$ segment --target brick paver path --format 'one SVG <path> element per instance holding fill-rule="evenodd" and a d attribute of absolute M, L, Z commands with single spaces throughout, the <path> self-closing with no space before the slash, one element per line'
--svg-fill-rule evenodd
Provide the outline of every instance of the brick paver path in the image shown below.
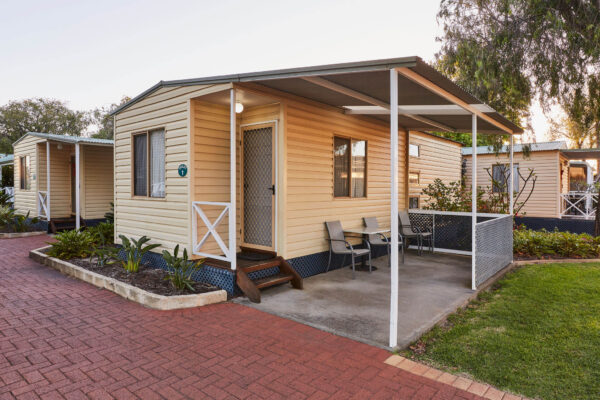
<path fill-rule="evenodd" d="M 157 311 L 144 308 L 109 292 L 64 276 L 27 258 L 29 249 L 40 247 L 49 238 L 44 236 L 21 239 L 0 239 L 0 399 L 59 398 L 136 398 L 147 399 L 212 398 L 373 399 L 377 398 L 426 399 L 477 398 L 471 394 L 385 364 L 388 352 L 236 304 L 222 304 L 181 311 Z"/>

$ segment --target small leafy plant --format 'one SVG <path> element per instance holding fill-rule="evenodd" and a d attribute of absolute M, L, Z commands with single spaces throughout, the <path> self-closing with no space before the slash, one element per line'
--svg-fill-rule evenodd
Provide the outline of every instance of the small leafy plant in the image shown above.
<path fill-rule="evenodd" d="M 0 227 L 4 227 L 10 225 L 14 219 L 15 214 L 14 210 L 10 207 L 8 206 L 4 206 L 0 205 Z"/>
<path fill-rule="evenodd" d="M 117 247 L 109 246 L 101 246 L 94 249 L 90 257 L 90 261 L 93 262 L 95 258 L 95 265 L 99 267 L 103 267 L 107 265 L 113 264 L 117 262 L 116 260 L 118 256 L 119 250 Z"/>
<path fill-rule="evenodd" d="M 149 251 L 160 246 L 160 244 L 150 244 L 144 245 L 151 240 L 147 236 L 143 236 L 137 240 L 133 238 L 129 239 L 123 235 L 119 235 L 126 255 L 126 260 L 122 262 L 124 269 L 128 272 L 132 272 L 134 273 L 139 271 L 139 267 L 141 263 L 143 255 Z"/>
<path fill-rule="evenodd" d="M 103 246 L 115 243 L 114 242 L 114 224 L 107 222 L 102 222 L 95 226 L 88 228 L 87 229 L 91 236 L 95 244 Z"/>
<path fill-rule="evenodd" d="M 576 234 L 569 232 L 562 232 L 557 230 L 551 231 L 543 230 L 535 231 L 521 226 L 513 231 L 513 244 L 514 254 L 519 257 L 528 258 L 542 258 L 546 257 L 555 258 L 595 258 L 600 256 L 600 237 L 594 237 L 587 234 Z"/>
<path fill-rule="evenodd" d="M 179 249 L 179 245 L 176 246 L 172 255 L 167 250 L 163 250 L 162 255 L 169 268 L 169 274 L 163 279 L 170 281 L 175 288 L 181 291 L 188 289 L 193 292 L 195 290 L 193 286 L 194 281 L 192 278 L 193 274 L 199 270 L 202 266 L 203 260 L 197 261 L 189 260 L 188 258 L 187 249 L 184 249 L 182 257 L 178 257 Z"/>
<path fill-rule="evenodd" d="M 75 230 L 68 230 L 55 235 L 56 242 L 51 242 L 51 247 L 47 254 L 53 257 L 65 260 L 76 258 L 81 258 L 88 257 L 93 252 L 94 244 L 92 239 L 89 233 L 85 231 Z"/>
<path fill-rule="evenodd" d="M 0 189 L 0 207 L 6 206 L 10 206 L 11 205 L 12 195 L 5 191 Z"/>
<path fill-rule="evenodd" d="M 32 226 L 39 222 L 39 218 L 35 217 L 30 219 L 30 211 L 28 211 L 26 215 L 16 214 L 13 219 L 12 225 L 14 232 L 26 232 L 30 230 Z"/>

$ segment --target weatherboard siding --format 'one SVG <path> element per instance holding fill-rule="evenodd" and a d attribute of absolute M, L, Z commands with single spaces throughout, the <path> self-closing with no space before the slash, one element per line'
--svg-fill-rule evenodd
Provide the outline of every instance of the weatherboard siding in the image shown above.
<path fill-rule="evenodd" d="M 524 157 L 522 153 L 514 153 L 514 162 L 519 164 L 521 175 L 525 177 L 529 176 L 529 169 L 533 169 L 537 178 L 534 190 L 530 198 L 519 213 L 527 216 L 538 217 L 550 217 L 555 218 L 559 217 L 560 168 L 558 151 L 537 151 L 530 153 L 530 157 Z M 492 166 L 496 164 L 509 164 L 509 158 L 507 154 L 501 154 L 497 156 L 493 154 L 477 155 L 477 184 L 483 188 L 491 187 L 492 181 L 486 169 L 492 174 Z M 466 176 L 467 184 L 471 186 L 472 162 L 472 156 L 466 156 Z M 532 186 L 531 180 L 524 193 L 518 201 L 522 201 Z M 520 178 L 520 188 L 523 189 L 524 180 Z"/>
<path fill-rule="evenodd" d="M 432 135 L 416 131 L 411 131 L 409 142 L 420 146 L 420 157 L 409 157 L 409 172 L 414 172 L 419 174 L 419 184 L 409 183 L 409 197 L 419 197 L 419 204 L 421 208 L 427 204 L 428 196 L 422 195 L 422 190 L 438 178 L 447 184 L 461 180 L 461 172 L 462 158 L 461 151 L 462 145 L 458 143 Z"/>
<path fill-rule="evenodd" d="M 158 243 L 162 245 L 159 249 L 172 249 L 178 244 L 191 249 L 191 197 L 189 193 L 189 185 L 190 173 L 185 177 L 178 176 L 178 165 L 190 163 L 189 113 L 188 104 L 191 98 L 196 97 L 210 90 L 210 86 L 187 86 L 185 87 L 163 87 L 119 113 L 115 117 L 115 148 L 114 165 L 115 187 L 114 191 L 115 205 L 115 232 L 119 243 L 118 234 L 137 238 L 145 235 L 151 238 L 153 243 Z M 132 151 L 131 140 L 134 133 L 163 127 L 165 131 L 165 198 L 149 198 L 133 196 L 132 185 Z"/>
<path fill-rule="evenodd" d="M 14 206 L 17 213 L 25 215 L 29 212 L 31 217 L 38 216 L 37 203 L 38 182 L 37 180 L 38 176 L 37 147 L 37 143 L 41 142 L 44 140 L 33 136 L 27 136 L 14 146 L 14 171 L 15 193 L 15 201 Z M 30 169 L 29 173 L 30 185 L 30 189 L 20 189 L 20 156 L 30 156 Z"/>
<path fill-rule="evenodd" d="M 113 184 L 113 146 L 94 146 L 82 145 L 82 183 L 81 187 L 82 191 L 82 217 L 86 219 L 97 219 L 104 218 L 105 213 L 110 212 L 110 204 L 113 200 L 114 189 Z"/>
<path fill-rule="evenodd" d="M 71 157 L 75 155 L 74 145 L 61 143 L 62 149 L 58 149 L 57 142 L 50 142 L 50 210 L 51 218 L 63 218 L 70 217 L 73 212 L 71 198 Z M 38 143 L 38 152 L 39 190 L 46 190 L 47 173 L 46 142 Z"/>

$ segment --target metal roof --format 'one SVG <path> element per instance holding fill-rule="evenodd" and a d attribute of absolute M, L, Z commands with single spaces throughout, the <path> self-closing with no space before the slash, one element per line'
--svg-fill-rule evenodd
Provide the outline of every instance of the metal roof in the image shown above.
<path fill-rule="evenodd" d="M 542 151 L 565 150 L 567 146 L 566 142 L 562 141 L 554 141 L 550 142 L 546 142 L 523 144 L 515 144 L 513 148 L 513 153 L 519 153 L 523 151 L 523 146 L 526 145 L 530 146 L 530 151 L 533 152 Z M 492 146 L 477 146 L 477 155 L 488 154 L 496 154 Z M 465 147 L 461 150 L 463 155 L 472 155 L 472 147 Z M 505 144 L 498 153 L 509 153 L 509 146 Z"/>
<path fill-rule="evenodd" d="M 588 149 L 572 149 L 562 150 L 561 153 L 567 158 L 571 160 L 594 159 L 600 159 L 600 148 L 590 148 Z"/>
<path fill-rule="evenodd" d="M 0 166 L 9 165 L 7 164 L 12 164 L 14 160 L 14 155 L 10 154 L 6 155 L 2 154 L 2 157 L 0 157 Z"/>
<path fill-rule="evenodd" d="M 111 114 L 115 115 L 159 89 L 165 87 L 236 83 L 252 83 L 312 100 L 339 108 L 354 106 L 368 106 L 373 104 L 352 96 L 304 79 L 320 77 L 330 84 L 337 85 L 384 103 L 389 102 L 389 70 L 395 68 L 406 68 L 466 103 L 472 105 L 480 105 L 484 103 L 479 100 L 426 63 L 419 57 L 408 57 L 276 70 L 181 80 L 161 81 L 126 103 L 114 110 Z M 452 102 L 399 73 L 398 80 L 399 106 L 420 105 L 431 106 L 440 105 L 452 105 Z M 461 115 L 453 114 L 445 114 L 427 115 L 427 119 L 434 123 L 446 125 L 457 131 L 471 132 L 471 114 Z M 399 114 L 399 125 L 405 129 L 427 131 L 440 131 L 434 125 Z M 488 107 L 485 114 L 508 128 L 515 133 L 522 133 L 523 129 L 494 110 Z M 482 133 L 504 133 L 493 124 L 480 118 L 478 124 L 478 131 Z M 370 115 L 381 120 L 389 121 L 389 114 Z"/>
<path fill-rule="evenodd" d="M 101 139 L 78 136 L 62 135 L 49 133 L 29 132 L 13 143 L 13 147 L 27 136 L 33 136 L 49 140 L 56 141 L 73 144 L 79 143 L 82 144 L 96 145 L 107 146 L 114 146 L 114 140 L 105 139 Z"/>

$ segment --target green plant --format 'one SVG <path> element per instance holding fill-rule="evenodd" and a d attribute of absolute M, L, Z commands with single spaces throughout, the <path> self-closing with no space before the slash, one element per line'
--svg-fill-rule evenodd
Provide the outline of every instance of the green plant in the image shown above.
<path fill-rule="evenodd" d="M 600 237 L 593 237 L 587 234 L 576 234 L 569 232 L 561 232 L 557 230 L 550 232 L 543 229 L 538 231 L 531 230 L 521 226 L 514 230 L 513 235 L 513 244 L 514 254 L 520 257 L 527 258 L 559 257 L 578 258 L 594 258 L 600 256 Z"/>
<path fill-rule="evenodd" d="M 122 262 L 124 269 L 129 272 L 138 272 L 142 259 L 143 255 L 149 251 L 160 246 L 160 244 L 151 244 L 145 245 L 145 243 L 149 242 L 150 238 L 143 236 L 137 240 L 133 238 L 129 239 L 123 235 L 119 235 L 126 255 L 126 260 Z"/>
<path fill-rule="evenodd" d="M 117 262 L 116 260 L 118 256 L 119 250 L 117 247 L 109 246 L 101 246 L 94 249 L 90 257 L 90 261 L 92 261 L 92 263 L 95 258 L 95 264 L 99 267 L 103 267 L 106 265 L 113 264 Z"/>
<path fill-rule="evenodd" d="M 29 210 L 26 215 L 15 214 L 12 222 L 12 229 L 16 232 L 26 232 L 30 229 L 32 225 L 39 223 L 39 218 L 35 217 L 33 218 L 29 218 L 30 214 Z"/>
<path fill-rule="evenodd" d="M 0 205 L 0 227 L 4 227 L 10 225 L 14 219 L 15 215 L 15 210 L 8 206 L 4 206 Z"/>
<path fill-rule="evenodd" d="M 12 197 L 9 193 L 5 191 L 0 189 L 0 207 L 3 206 L 9 206 L 11 203 Z"/>
<path fill-rule="evenodd" d="M 93 241 L 90 235 L 87 231 L 71 230 L 59 233 L 55 235 L 56 242 L 51 242 L 51 247 L 48 252 L 48 255 L 62 259 L 83 258 L 88 256 L 92 253 L 94 245 Z"/>
<path fill-rule="evenodd" d="M 95 244 L 102 246 L 112 244 L 114 243 L 114 224 L 107 222 L 103 222 L 87 229 L 93 240 Z"/>
<path fill-rule="evenodd" d="M 172 255 L 166 250 L 163 250 L 162 255 L 169 268 L 169 274 L 163 279 L 169 280 L 174 287 L 179 290 L 189 289 L 190 291 L 194 291 L 192 275 L 202 267 L 203 260 L 198 261 L 188 260 L 187 249 L 184 249 L 182 257 L 178 257 L 179 245 L 176 246 Z"/>

